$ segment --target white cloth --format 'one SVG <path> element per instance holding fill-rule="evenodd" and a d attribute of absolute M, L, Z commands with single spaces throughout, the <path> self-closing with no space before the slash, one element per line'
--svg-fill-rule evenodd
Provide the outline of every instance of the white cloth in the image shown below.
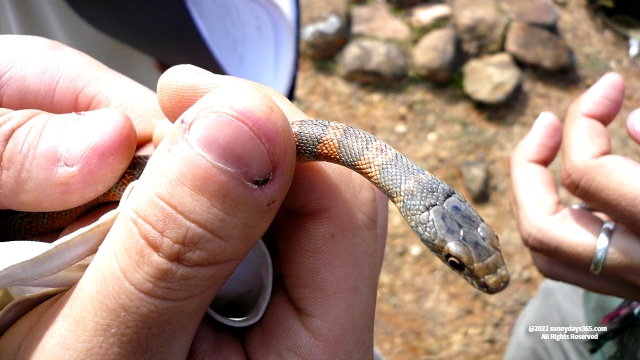
<path fill-rule="evenodd" d="M 0 335 L 22 316 L 42 302 L 74 285 L 80 278 L 112 226 L 136 183 L 132 182 L 127 188 L 117 208 L 105 214 L 96 222 L 59 239 L 52 243 L 46 243 L 34 241 L 13 241 L 0 243 Z M 213 300 L 207 313 L 215 319 L 229 326 L 243 327 L 252 325 L 262 317 L 270 299 L 273 281 L 272 261 L 264 243 L 260 240 L 238 267 Z"/>

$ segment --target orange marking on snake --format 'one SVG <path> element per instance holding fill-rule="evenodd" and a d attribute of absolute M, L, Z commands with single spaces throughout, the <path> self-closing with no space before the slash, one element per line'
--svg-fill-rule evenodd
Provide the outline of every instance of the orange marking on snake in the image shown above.
<path fill-rule="evenodd" d="M 324 136 L 317 149 L 318 157 L 326 161 L 337 163 L 342 163 L 338 153 L 339 147 L 339 141 L 342 137 L 345 129 L 347 125 L 342 124 L 338 123 L 332 123 L 328 129 L 328 133 Z"/>

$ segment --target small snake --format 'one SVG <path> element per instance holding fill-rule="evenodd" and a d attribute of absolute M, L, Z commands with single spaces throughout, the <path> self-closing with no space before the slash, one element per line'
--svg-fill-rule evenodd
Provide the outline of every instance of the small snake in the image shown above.
<path fill-rule="evenodd" d="M 382 191 L 397 207 L 404 218 L 428 249 L 476 288 L 487 293 L 496 293 L 508 285 L 509 277 L 501 252 L 497 235 L 483 220 L 468 202 L 454 189 L 412 162 L 387 144 L 370 134 L 354 127 L 334 122 L 309 119 L 290 122 L 296 140 L 297 162 L 324 161 L 339 164 L 359 173 Z M 55 212 L 30 213 L 7 210 L 0 211 L 0 241 L 24 239 L 48 232 L 62 230 L 72 222 L 103 203 L 119 201 L 127 185 L 140 177 L 149 156 L 136 156 L 119 182 L 99 198 L 73 209 Z"/>

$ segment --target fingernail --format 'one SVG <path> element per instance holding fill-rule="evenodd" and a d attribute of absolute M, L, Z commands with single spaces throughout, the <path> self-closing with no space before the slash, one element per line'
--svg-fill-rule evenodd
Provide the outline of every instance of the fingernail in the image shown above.
<path fill-rule="evenodd" d="M 229 115 L 216 113 L 217 114 L 207 114 L 197 117 L 190 127 L 189 136 L 195 145 L 212 161 L 230 170 L 247 182 L 256 185 L 262 184 L 270 178 L 272 171 L 272 165 L 265 146 L 246 125 Z"/>
<path fill-rule="evenodd" d="M 62 138 L 60 142 L 61 159 L 64 167 L 75 167 L 92 149 L 100 140 L 104 136 L 108 133 L 111 127 L 111 118 L 105 112 L 105 110 L 96 110 L 77 114 L 77 119 L 68 122 L 64 128 Z"/>

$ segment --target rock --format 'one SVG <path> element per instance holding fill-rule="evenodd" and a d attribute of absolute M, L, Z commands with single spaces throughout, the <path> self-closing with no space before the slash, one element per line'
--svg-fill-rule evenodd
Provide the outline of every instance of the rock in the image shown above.
<path fill-rule="evenodd" d="M 454 22 L 455 28 L 462 42 L 462 49 L 473 56 L 485 53 L 489 53 L 501 51 L 504 40 L 504 36 L 509 20 L 498 11 L 495 0 L 455 0 L 453 4 Z"/>
<path fill-rule="evenodd" d="M 351 33 L 356 36 L 362 36 L 390 40 L 408 40 L 411 34 L 409 26 L 401 20 L 393 15 L 386 4 L 379 3 L 373 3 L 371 4 L 354 6 L 351 11 Z"/>
<path fill-rule="evenodd" d="M 463 183 L 470 196 L 474 202 L 479 203 L 488 201 L 490 193 L 489 188 L 489 174 L 488 167 L 484 161 L 475 160 L 477 161 L 465 161 L 460 164 L 460 169 L 462 176 Z"/>
<path fill-rule="evenodd" d="M 423 36 L 414 47 L 412 51 L 412 57 L 414 66 L 419 74 L 429 80 L 442 84 L 450 81 L 452 76 L 455 71 L 455 66 L 457 51 L 457 37 L 454 29 L 450 28 L 440 28 L 432 31 Z"/>
<path fill-rule="evenodd" d="M 516 64 L 510 54 L 504 52 L 492 55 L 488 55 L 468 61 L 463 68 L 463 90 L 472 100 L 491 105 L 499 104 L 507 100 L 515 91 L 520 85 L 522 72 Z"/>
<path fill-rule="evenodd" d="M 301 40 L 301 52 L 313 59 L 326 59 L 335 55 L 346 43 L 348 36 L 348 28 L 346 19 L 335 13 L 329 13 L 320 20 L 310 23 L 303 27 L 300 34 Z"/>
<path fill-rule="evenodd" d="M 520 0 L 500 0 L 502 8 L 506 11 L 513 20 L 521 21 L 530 24 L 542 26 L 550 28 L 554 28 L 557 23 L 559 15 L 555 5 L 549 0 L 528 0 L 524 1 Z"/>
<path fill-rule="evenodd" d="M 448 20 L 452 15 L 452 10 L 450 6 L 446 4 L 427 4 L 421 5 L 412 8 L 409 17 L 409 22 L 415 27 L 421 29 L 426 29 L 441 21 Z"/>
<path fill-rule="evenodd" d="M 364 83 L 387 83 L 405 77 L 408 71 L 408 61 L 405 55 L 397 46 L 380 40 L 362 39 L 357 39 L 350 42 L 341 52 L 338 56 L 338 71 L 340 75 L 346 79 Z"/>
<path fill-rule="evenodd" d="M 555 71 L 569 68 L 572 64 L 572 54 L 571 50 L 561 38 L 548 30 L 518 21 L 515 21 L 510 25 L 505 43 L 505 50 L 510 53 L 518 60 L 526 64 L 537 66 L 550 71 Z"/>

